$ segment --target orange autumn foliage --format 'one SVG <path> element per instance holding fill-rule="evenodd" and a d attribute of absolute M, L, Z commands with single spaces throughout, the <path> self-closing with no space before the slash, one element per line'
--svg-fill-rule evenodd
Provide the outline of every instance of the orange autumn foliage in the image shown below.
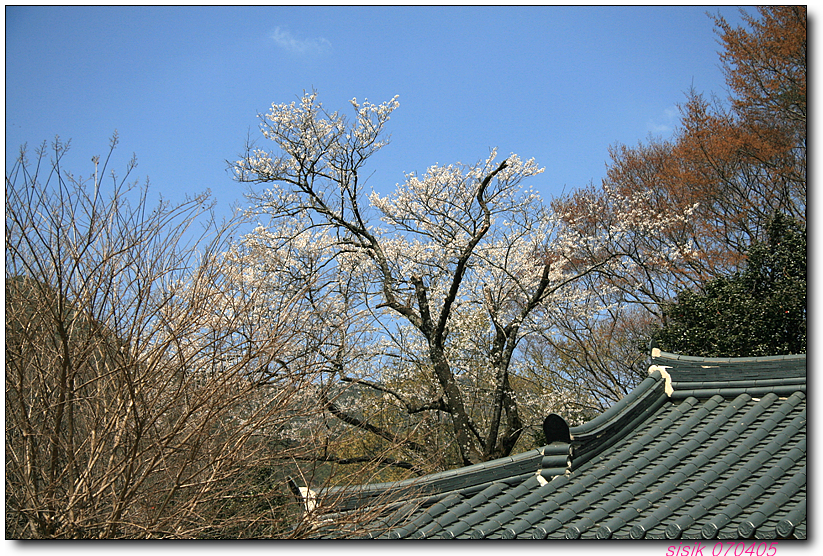
<path fill-rule="evenodd" d="M 746 249 L 756 240 L 763 240 L 768 220 L 778 211 L 806 225 L 806 7 L 789 6 L 758 7 L 755 15 L 743 14 L 744 27 L 732 27 L 721 17 L 713 17 L 721 49 L 719 54 L 729 93 L 727 100 L 690 91 L 681 107 L 680 125 L 668 139 L 652 139 L 633 146 L 617 145 L 610 150 L 611 162 L 602 184 L 592 184 L 552 203 L 569 229 L 583 237 L 607 237 L 607 241 L 589 254 L 590 260 L 574 261 L 582 267 L 610 257 L 621 262 L 579 283 L 600 311 L 589 320 L 559 319 L 554 335 L 535 348 L 552 373 L 567 369 L 574 375 L 564 378 L 579 381 L 598 399 L 614 401 L 645 377 L 646 343 L 663 320 L 662 306 L 684 288 L 694 289 L 719 276 L 728 275 L 746 265 Z"/>
<path fill-rule="evenodd" d="M 669 141 L 653 140 L 635 147 L 620 145 L 611 149 L 612 162 L 601 188 L 590 187 L 554 204 L 570 224 L 589 230 L 607 226 L 620 215 L 613 208 L 616 199 L 626 198 L 640 191 L 650 192 L 648 209 L 661 213 L 682 213 L 693 206 L 692 217 L 660 231 L 658 237 L 621 238 L 613 247 L 614 253 L 625 253 L 644 270 L 630 282 L 636 290 L 638 278 L 646 283 L 648 301 L 659 302 L 673 290 L 698 284 L 739 267 L 745 257 L 745 247 L 761 237 L 768 217 L 775 212 L 787 213 L 805 224 L 806 200 L 806 7 L 769 6 L 758 8 L 759 18 L 743 14 L 748 28 L 733 28 L 721 17 L 714 18 L 723 50 L 720 57 L 732 97 L 725 104 L 692 91 L 681 108 L 681 125 Z M 658 268 L 643 262 L 664 246 L 689 245 L 676 268 Z M 659 272 L 670 273 L 661 279 Z"/>

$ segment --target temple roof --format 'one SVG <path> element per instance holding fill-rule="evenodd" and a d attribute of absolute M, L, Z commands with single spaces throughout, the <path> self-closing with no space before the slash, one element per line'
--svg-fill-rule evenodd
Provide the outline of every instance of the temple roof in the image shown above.
<path fill-rule="evenodd" d="M 623 399 L 590 422 L 569 429 L 570 442 L 558 441 L 526 453 L 406 481 L 324 491 L 320 499 L 335 500 L 333 512 L 347 512 L 383 506 L 360 535 L 379 538 L 430 538 L 671 539 L 806 538 L 806 355 L 747 358 L 698 358 L 667 353 L 654 349 L 648 377 Z M 317 534 L 326 537 L 342 536 L 345 532 L 324 528 L 320 517 Z"/>

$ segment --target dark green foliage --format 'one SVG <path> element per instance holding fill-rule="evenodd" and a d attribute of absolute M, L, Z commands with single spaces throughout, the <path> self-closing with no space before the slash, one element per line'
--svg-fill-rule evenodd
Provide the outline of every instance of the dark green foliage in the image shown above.
<path fill-rule="evenodd" d="M 688 290 L 682 291 L 674 302 L 664 307 L 664 325 L 654 336 L 665 351 L 707 357 L 784 355 L 806 353 L 806 230 L 791 218 L 778 213 L 768 222 L 766 241 L 753 243 L 749 248 L 746 266 L 736 273 L 707 282 L 699 292 Z"/>

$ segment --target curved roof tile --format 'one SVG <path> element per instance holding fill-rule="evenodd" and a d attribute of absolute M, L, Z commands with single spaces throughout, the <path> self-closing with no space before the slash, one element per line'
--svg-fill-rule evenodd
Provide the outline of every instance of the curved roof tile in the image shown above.
<path fill-rule="evenodd" d="M 406 505 L 371 524 L 372 536 L 383 538 L 546 538 L 551 539 L 666 538 L 671 539 L 806 538 L 806 355 L 750 358 L 699 358 L 666 353 L 653 349 L 649 377 L 618 403 L 592 421 L 570 429 L 571 443 L 559 442 L 523 454 L 405 482 L 364 486 L 346 493 L 358 503 L 343 503 L 343 509 L 374 502 L 376 493 L 408 492 Z M 339 531 L 323 531 L 320 536 L 341 536 Z"/>

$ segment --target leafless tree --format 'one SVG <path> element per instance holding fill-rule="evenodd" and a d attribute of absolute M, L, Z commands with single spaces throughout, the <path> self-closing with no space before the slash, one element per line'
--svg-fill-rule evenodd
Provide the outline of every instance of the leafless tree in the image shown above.
<path fill-rule="evenodd" d="M 315 449 L 312 431 L 299 428 L 318 412 L 316 401 L 306 396 L 315 380 L 311 367 L 277 373 L 276 354 L 287 349 L 300 322 L 289 299 L 280 300 L 280 319 L 259 322 L 255 317 L 256 291 L 237 291 L 221 262 L 230 237 L 237 233 L 238 220 L 220 224 L 211 217 L 208 197 L 198 196 L 173 205 L 163 201 L 153 208 L 148 205 L 148 187 L 127 182 L 136 164 L 132 159 L 123 176 L 104 179 L 117 139 L 115 134 L 107 159 L 93 158 L 94 174 L 85 179 L 71 175 L 62 165 L 68 145 L 56 140 L 49 150 L 44 142 L 32 163 L 24 152 L 6 175 L 5 294 L 6 538 L 187 538 L 292 537 L 310 533 L 304 507 L 289 494 L 284 477 L 299 470 L 297 462 Z M 330 482 L 334 473 L 326 469 L 321 479 Z"/>

